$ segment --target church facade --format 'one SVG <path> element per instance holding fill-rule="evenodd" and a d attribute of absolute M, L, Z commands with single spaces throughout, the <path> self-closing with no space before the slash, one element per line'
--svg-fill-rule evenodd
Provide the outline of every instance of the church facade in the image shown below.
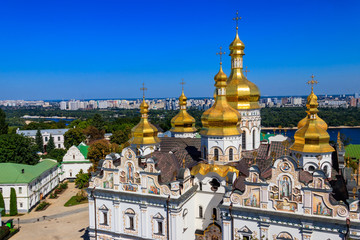
<path fill-rule="evenodd" d="M 248 80 L 244 74 L 243 59 L 245 44 L 240 40 L 237 27 L 234 41 L 230 44 L 231 70 L 229 77 L 223 72 L 221 60 L 219 70 L 215 77 L 215 104 L 201 116 L 202 126 L 200 132 L 201 138 L 192 138 L 195 131 L 195 121 L 186 111 L 186 98 L 183 90 L 180 99 L 180 112 L 172 119 L 172 137 L 157 138 L 157 129 L 148 121 L 148 105 L 144 97 L 140 107 L 141 119 L 138 125 L 133 128 L 129 146 L 119 154 L 110 154 L 99 163 L 97 172 L 93 174 L 88 190 L 89 198 L 89 234 L 91 239 L 195 239 L 199 240 L 242 239 L 284 239 L 295 240 L 360 238 L 359 203 L 354 199 L 342 199 L 341 194 L 341 184 L 335 180 L 341 178 L 340 170 L 333 162 L 332 154 L 335 150 L 329 143 L 326 123 L 317 116 L 318 110 L 317 98 L 313 90 L 314 78 L 308 83 L 313 86 L 307 101 L 307 116 L 299 122 L 294 143 L 274 141 L 270 143 L 260 143 L 261 120 L 259 103 L 260 93 L 256 85 Z"/>

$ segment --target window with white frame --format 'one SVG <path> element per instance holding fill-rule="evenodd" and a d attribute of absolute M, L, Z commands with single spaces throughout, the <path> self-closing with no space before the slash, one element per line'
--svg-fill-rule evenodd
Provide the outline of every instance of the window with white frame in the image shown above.
<path fill-rule="evenodd" d="M 19 194 L 22 194 L 22 187 L 19 187 Z"/>
<path fill-rule="evenodd" d="M 105 205 L 101 205 L 103 206 L 99 208 L 100 222 L 101 225 L 109 225 L 109 210 Z"/>
<path fill-rule="evenodd" d="M 188 210 L 186 209 L 184 209 L 183 214 L 183 232 L 185 232 L 186 231 L 188 227 L 187 226 L 187 218 Z"/>
<path fill-rule="evenodd" d="M 199 218 L 203 218 L 203 207 L 201 206 L 199 206 Z"/>
<path fill-rule="evenodd" d="M 153 218 L 154 234 L 160 235 L 164 235 L 164 217 L 159 213 L 157 213 Z"/>
<path fill-rule="evenodd" d="M 134 225 L 135 214 L 134 210 L 129 208 L 125 212 L 125 224 L 126 222 L 125 228 L 131 230 L 135 230 L 135 223 Z"/>

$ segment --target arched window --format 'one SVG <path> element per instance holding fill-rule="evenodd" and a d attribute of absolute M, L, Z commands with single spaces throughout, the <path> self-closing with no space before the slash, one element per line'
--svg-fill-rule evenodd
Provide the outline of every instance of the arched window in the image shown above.
<path fill-rule="evenodd" d="M 203 149 L 203 157 L 205 160 L 207 155 L 206 154 L 206 150 L 207 150 L 205 146 Z"/>
<path fill-rule="evenodd" d="M 245 150 L 246 150 L 246 134 L 245 130 L 242 134 L 242 149 Z"/>
<path fill-rule="evenodd" d="M 328 167 L 326 164 L 323 169 L 324 172 L 327 177 L 328 175 Z"/>
<path fill-rule="evenodd" d="M 253 131 L 253 135 L 252 133 L 253 137 L 253 149 L 255 149 L 255 140 L 256 136 L 254 135 L 256 135 L 256 131 L 254 129 Z"/>
<path fill-rule="evenodd" d="M 213 208 L 212 214 L 212 218 L 215 220 L 217 220 L 217 209 L 215 208 Z"/>
<path fill-rule="evenodd" d="M 219 158 L 219 151 L 216 147 L 216 149 L 214 149 L 214 160 L 216 160 L 216 162 Z"/>
<path fill-rule="evenodd" d="M 134 220 L 135 214 L 134 210 L 130 208 L 125 211 L 126 225 L 125 224 L 126 228 L 126 229 L 133 230 L 135 230 Z"/>
<path fill-rule="evenodd" d="M 313 172 L 315 169 L 315 167 L 313 166 L 309 166 L 308 170 L 311 172 Z"/>
<path fill-rule="evenodd" d="M 187 218 L 188 210 L 186 209 L 184 209 L 183 214 L 183 231 L 184 233 L 187 229 Z"/>
<path fill-rule="evenodd" d="M 229 161 L 233 161 L 233 150 L 231 147 L 229 150 Z"/>
<path fill-rule="evenodd" d="M 202 206 L 199 206 L 199 218 L 203 218 L 203 210 Z"/>

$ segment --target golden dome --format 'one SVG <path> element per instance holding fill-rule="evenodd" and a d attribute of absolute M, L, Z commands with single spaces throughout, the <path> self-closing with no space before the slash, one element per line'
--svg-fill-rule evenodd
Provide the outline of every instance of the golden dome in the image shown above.
<path fill-rule="evenodd" d="M 229 46 L 232 65 L 230 75 L 227 81 L 227 85 L 226 89 L 227 93 L 227 99 L 230 105 L 234 108 L 238 110 L 245 109 L 256 109 L 260 108 L 259 104 L 260 94 L 258 87 L 247 79 L 243 72 L 243 58 L 245 45 L 239 38 L 238 34 L 238 30 L 236 30 L 236 36 L 233 42 Z"/>
<path fill-rule="evenodd" d="M 214 172 L 218 174 L 219 176 L 223 177 L 227 176 L 228 173 L 231 172 L 235 173 L 237 177 L 239 174 L 239 169 L 238 171 L 235 167 L 226 165 L 217 165 L 213 164 L 199 163 L 191 169 L 191 175 L 195 176 L 196 175 L 199 173 L 202 175 L 206 175 L 210 172 Z"/>
<path fill-rule="evenodd" d="M 180 132 L 189 133 L 196 132 L 195 123 L 195 119 L 186 111 L 187 99 L 184 93 L 184 91 L 182 91 L 182 93 L 179 99 L 180 110 L 178 114 L 171 119 L 171 124 L 172 128 L 169 130 L 172 132 Z"/>
<path fill-rule="evenodd" d="M 144 145 L 155 144 L 160 142 L 160 140 L 157 136 L 158 132 L 157 128 L 151 124 L 148 120 L 149 105 L 145 102 L 145 98 L 143 98 L 143 100 L 140 106 L 141 119 L 139 123 L 131 130 L 131 138 L 129 141 L 130 144 L 140 145 Z"/>
<path fill-rule="evenodd" d="M 330 137 L 326 130 L 328 125 L 321 119 L 317 115 L 318 111 L 317 106 L 318 107 L 317 97 L 312 90 L 310 94 L 307 99 L 307 110 L 308 116 L 306 117 L 306 121 L 301 120 L 298 125 L 299 127 L 294 136 L 295 142 L 289 149 L 300 152 L 317 153 L 324 153 L 333 152 L 334 148 L 329 144 Z"/>
<path fill-rule="evenodd" d="M 307 101 L 307 105 L 306 103 L 307 109 L 307 113 L 308 113 L 306 117 L 299 121 L 298 125 L 297 126 L 298 129 L 302 128 L 307 122 L 309 118 L 310 114 L 309 115 L 310 104 L 313 102 L 317 102 L 314 104 L 317 104 L 316 107 L 318 106 L 317 100 L 317 96 L 312 91 L 310 95 L 308 96 Z M 328 127 L 327 123 L 316 114 L 316 119 L 318 126 L 326 130 L 328 129 Z"/>
<path fill-rule="evenodd" d="M 216 99 L 214 104 L 211 108 L 204 112 L 201 118 L 202 123 L 203 127 L 200 132 L 201 135 L 210 136 L 225 136 L 240 135 L 241 131 L 239 127 L 239 123 L 241 118 L 239 112 L 230 106 L 226 99 L 225 91 L 227 75 L 223 72 L 221 62 L 220 64 L 220 69 L 218 73 L 214 77 L 215 82 L 215 86 L 217 91 Z"/>

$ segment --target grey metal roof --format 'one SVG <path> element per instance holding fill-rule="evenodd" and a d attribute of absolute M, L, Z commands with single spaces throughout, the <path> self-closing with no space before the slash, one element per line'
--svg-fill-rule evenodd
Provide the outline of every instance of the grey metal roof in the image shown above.
<path fill-rule="evenodd" d="M 55 135 L 63 135 L 70 129 L 43 129 L 45 130 L 40 130 L 41 134 L 48 133 L 54 136 Z M 25 136 L 30 137 L 36 136 L 37 130 L 18 130 L 17 133 Z"/>

